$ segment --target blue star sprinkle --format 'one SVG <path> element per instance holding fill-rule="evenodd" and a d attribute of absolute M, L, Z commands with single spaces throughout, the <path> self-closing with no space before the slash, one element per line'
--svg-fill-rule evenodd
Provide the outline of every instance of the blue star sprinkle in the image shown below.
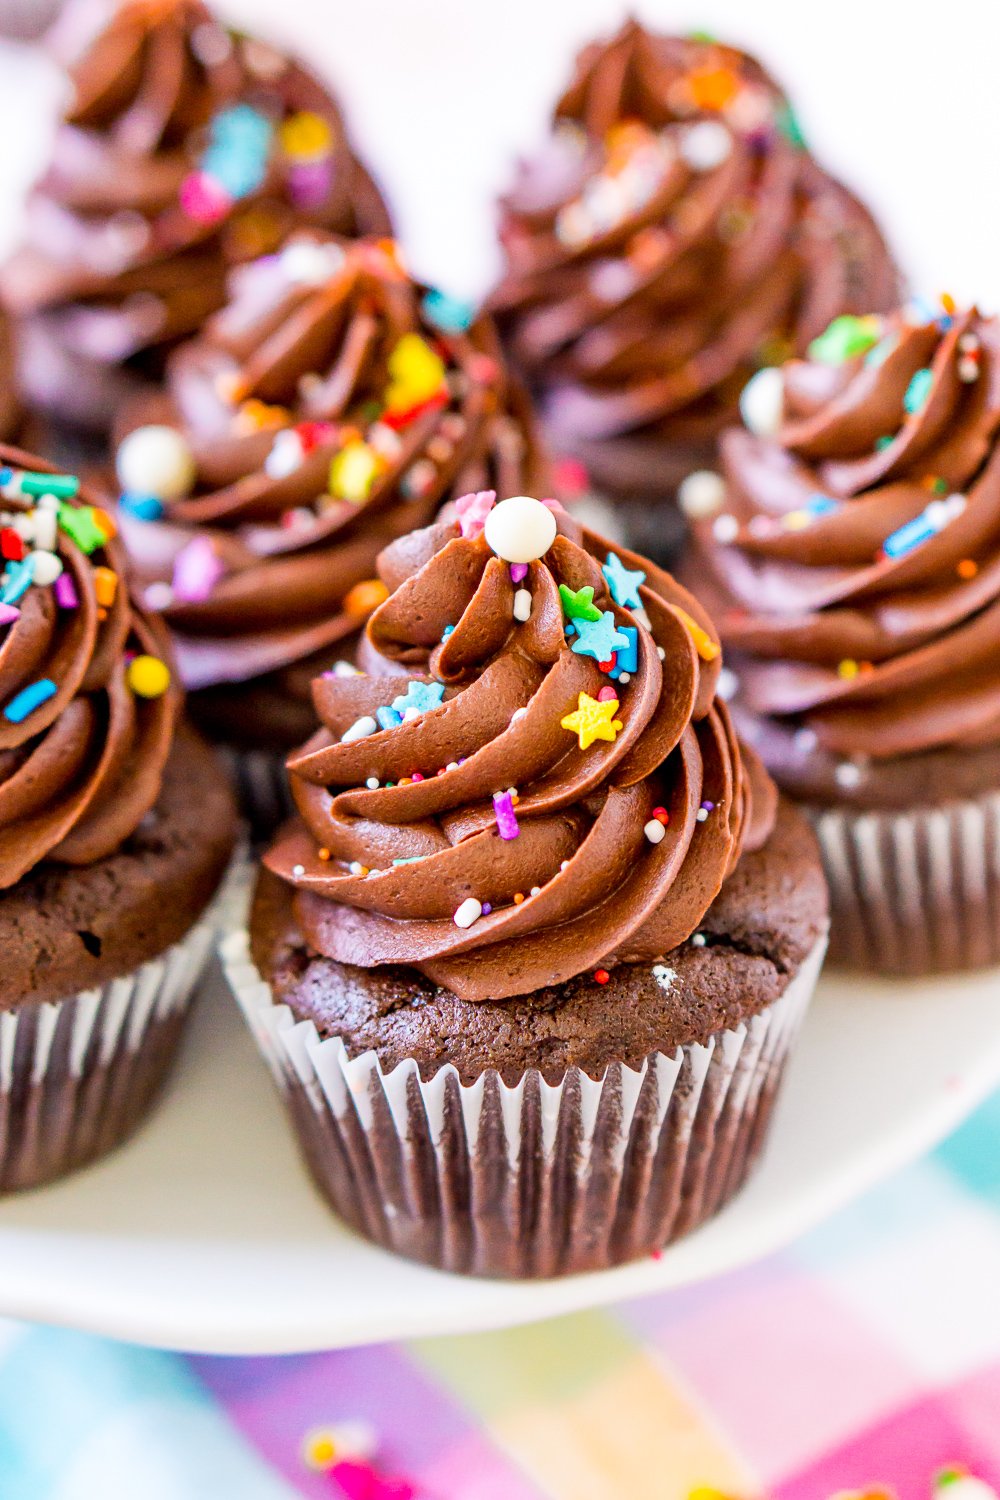
<path fill-rule="evenodd" d="M 397 696 L 392 702 L 391 707 L 404 717 L 411 709 L 421 714 L 440 705 L 443 699 L 444 685 L 436 682 L 427 684 L 411 681 L 404 695 Z"/>
<path fill-rule="evenodd" d="M 609 553 L 602 571 L 615 603 L 621 608 L 635 608 L 640 606 L 639 587 L 646 579 L 646 573 L 640 570 L 628 570 L 617 555 Z"/>
<path fill-rule="evenodd" d="M 617 627 L 613 613 L 605 610 L 597 622 L 580 619 L 575 620 L 577 638 L 572 645 L 573 652 L 591 656 L 598 662 L 613 661 L 617 649 L 629 646 L 628 637 Z"/>

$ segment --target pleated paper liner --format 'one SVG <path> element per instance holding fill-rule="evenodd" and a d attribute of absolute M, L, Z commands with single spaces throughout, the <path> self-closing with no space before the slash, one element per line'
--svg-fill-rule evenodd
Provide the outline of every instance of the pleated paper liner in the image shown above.
<path fill-rule="evenodd" d="M 916 810 L 859 812 L 843 809 L 807 809 L 817 833 L 831 894 L 831 960 L 867 972 L 914 976 L 1000 965 L 1000 792 L 981 797 Z"/>
<path fill-rule="evenodd" d="M 384 1072 L 372 1051 L 351 1060 L 340 1038 L 321 1039 L 312 1021 L 296 1022 L 288 1007 L 276 1003 L 251 960 L 248 933 L 235 924 L 222 943 L 223 965 L 232 988 L 281 1093 L 312 1176 L 337 1213 L 361 1234 L 402 1255 L 452 1271 L 500 1277 L 544 1277 L 605 1267 L 641 1257 L 694 1228 L 718 1210 L 741 1186 L 762 1148 L 788 1051 L 813 993 L 826 945 L 822 938 L 778 1000 L 743 1025 L 668 1056 L 654 1053 L 637 1070 L 614 1063 L 596 1080 L 573 1067 L 554 1085 L 532 1069 L 511 1087 L 493 1069 L 465 1085 L 450 1064 L 423 1082 L 412 1059 Z"/>
<path fill-rule="evenodd" d="M 0 1193 L 33 1186 L 59 1177 L 99 1157 L 126 1139 L 146 1115 L 175 1055 L 193 995 L 211 953 L 227 895 L 226 883 L 195 925 L 176 944 L 129 975 L 55 1003 L 23 1004 L 15 1010 L 0 1012 Z"/>

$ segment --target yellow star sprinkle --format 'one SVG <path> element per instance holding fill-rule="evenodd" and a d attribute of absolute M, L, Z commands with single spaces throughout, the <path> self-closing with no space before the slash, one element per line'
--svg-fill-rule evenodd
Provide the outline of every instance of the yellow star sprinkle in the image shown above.
<path fill-rule="evenodd" d="M 585 692 L 580 692 L 578 698 L 578 709 L 560 721 L 563 728 L 579 735 L 579 748 L 584 751 L 597 739 L 614 742 L 617 734 L 623 727 L 622 721 L 612 718 L 619 707 L 619 700 L 615 698 L 597 701 Z"/>

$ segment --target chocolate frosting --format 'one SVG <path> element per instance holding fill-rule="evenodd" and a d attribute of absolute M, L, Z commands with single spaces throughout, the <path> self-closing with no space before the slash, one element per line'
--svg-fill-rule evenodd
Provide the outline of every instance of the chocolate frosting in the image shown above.
<path fill-rule="evenodd" d="M 150 605 L 161 609 L 174 632 L 181 675 L 191 690 L 259 678 L 325 652 L 327 665 L 337 644 L 356 634 L 386 591 L 375 577 L 376 556 L 389 542 L 431 519 L 446 500 L 471 488 L 522 489 L 538 478 L 541 462 L 523 400 L 507 378 L 493 327 L 485 317 L 474 320 L 409 278 L 392 241 L 345 242 L 304 230 L 283 251 L 236 272 L 230 303 L 170 361 L 168 409 L 141 408 L 134 421 L 166 418 L 178 425 L 192 447 L 198 477 L 191 497 L 168 503 L 161 520 L 147 521 L 123 512 L 122 527 Z M 447 331 L 433 320 L 448 315 Z"/>
<path fill-rule="evenodd" d="M 301 823 L 285 833 L 265 859 L 269 868 L 295 886 L 297 920 L 310 947 L 332 959 L 365 967 L 409 964 L 465 1000 L 502 999 L 559 983 L 596 966 L 646 960 L 664 954 L 694 932 L 744 848 L 764 843 L 774 819 L 776 793 L 754 757 L 741 754 L 725 707 L 714 695 L 721 660 L 711 625 L 701 606 L 666 573 L 576 525 L 558 506 L 555 542 L 517 581 L 474 523 L 474 511 L 400 539 L 381 556 L 380 574 L 393 592 L 367 625 L 367 675 L 325 674 L 312 689 L 322 729 L 288 764 Z M 603 713 L 608 735 L 586 743 L 578 715 Z M 632 671 L 625 671 L 609 631 L 631 631 Z M 359 738 L 359 720 L 384 722 L 395 701 L 403 722 Z M 564 613 L 588 600 L 598 637 L 590 638 L 587 621 Z M 529 618 L 515 618 L 515 590 L 531 594 Z M 470 898 L 482 908 L 470 925 L 459 925 Z M 603 664 L 587 651 L 611 650 Z"/>
<path fill-rule="evenodd" d="M 867 768 L 841 771 L 828 792 L 872 797 L 871 775 L 908 759 L 951 749 L 988 755 L 996 781 L 996 749 L 1000 740 L 1000 448 L 1000 325 L 950 303 L 940 310 L 910 308 L 886 318 L 840 319 L 813 347 L 811 359 L 786 365 L 783 382 L 783 422 L 774 440 L 735 429 L 724 437 L 725 509 L 698 527 L 698 572 L 739 680 L 734 706 L 781 781 L 795 789 L 810 756 L 834 770 L 845 757 Z"/>
<path fill-rule="evenodd" d="M 0 547 L 6 560 L 0 586 L 3 636 L 0 655 L 0 887 L 8 888 L 44 859 L 71 865 L 90 865 L 119 848 L 157 801 L 181 697 L 162 668 L 170 653 L 165 630 L 136 607 L 124 583 L 125 554 L 110 515 L 70 479 L 52 482 L 58 502 L 45 493 L 44 479 L 55 470 L 20 450 L 0 445 Z M 154 669 L 154 686 L 133 675 L 136 658 Z M 24 569 L 38 580 L 25 587 Z M 60 576 L 47 581 L 60 563 Z"/>
<path fill-rule="evenodd" d="M 715 41 L 653 35 L 631 20 L 612 40 L 587 47 L 578 60 L 575 76 L 556 108 L 552 138 L 536 160 L 523 164 L 514 187 L 501 202 L 501 236 L 508 264 L 491 302 L 515 358 L 541 393 L 552 440 L 564 445 L 640 434 L 692 445 L 710 441 L 734 417 L 739 390 L 753 371 L 803 349 L 838 312 L 890 308 L 898 296 L 897 272 L 879 231 L 866 209 L 809 156 L 783 92 L 752 57 Z"/>
<path fill-rule="evenodd" d="M 70 5 L 51 34 L 54 49 L 68 71 L 73 97 L 54 144 L 51 164 L 30 198 L 26 243 L 4 270 L 3 289 L 7 302 L 21 318 L 59 311 L 61 339 L 77 354 L 102 363 L 114 364 L 193 332 L 224 300 L 226 267 L 276 247 L 295 224 L 316 223 L 344 233 L 386 232 L 390 221 L 377 190 L 351 149 L 339 110 L 324 88 L 300 65 L 254 39 L 224 29 L 200 0 L 130 0 L 110 10 L 105 0 Z"/>

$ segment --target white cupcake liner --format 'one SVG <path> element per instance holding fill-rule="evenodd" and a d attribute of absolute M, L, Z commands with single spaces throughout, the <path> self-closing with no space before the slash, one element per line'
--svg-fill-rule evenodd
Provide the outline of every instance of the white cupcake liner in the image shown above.
<path fill-rule="evenodd" d="M 173 1057 L 195 989 L 210 957 L 225 907 L 232 898 L 227 876 L 215 898 L 196 923 L 178 942 L 128 975 L 56 1002 L 23 1003 L 13 1010 L 0 1012 L 0 1192 L 35 1185 L 66 1173 L 103 1154 L 129 1135 L 145 1114 Z"/>
<path fill-rule="evenodd" d="M 1000 964 L 1000 792 L 907 812 L 807 808 L 818 837 L 831 894 L 831 959 L 872 972 L 912 975 L 963 970 Z"/>
<path fill-rule="evenodd" d="M 424 1082 L 413 1059 L 385 1071 L 372 1050 L 351 1059 L 341 1038 L 322 1039 L 312 1021 L 297 1022 L 287 1006 L 276 1003 L 250 956 L 249 937 L 237 906 L 220 950 L 227 979 L 280 1091 L 316 1183 L 338 1213 L 362 1234 L 401 1254 L 453 1271 L 500 1276 L 549 1276 L 618 1264 L 653 1251 L 712 1215 L 740 1186 L 761 1149 L 785 1060 L 816 984 L 827 941 L 822 937 L 778 1000 L 742 1025 L 670 1055 L 653 1054 L 637 1069 L 613 1062 L 597 1080 L 573 1066 L 556 1085 L 531 1068 L 512 1086 L 491 1068 L 467 1085 L 450 1063 Z"/>

